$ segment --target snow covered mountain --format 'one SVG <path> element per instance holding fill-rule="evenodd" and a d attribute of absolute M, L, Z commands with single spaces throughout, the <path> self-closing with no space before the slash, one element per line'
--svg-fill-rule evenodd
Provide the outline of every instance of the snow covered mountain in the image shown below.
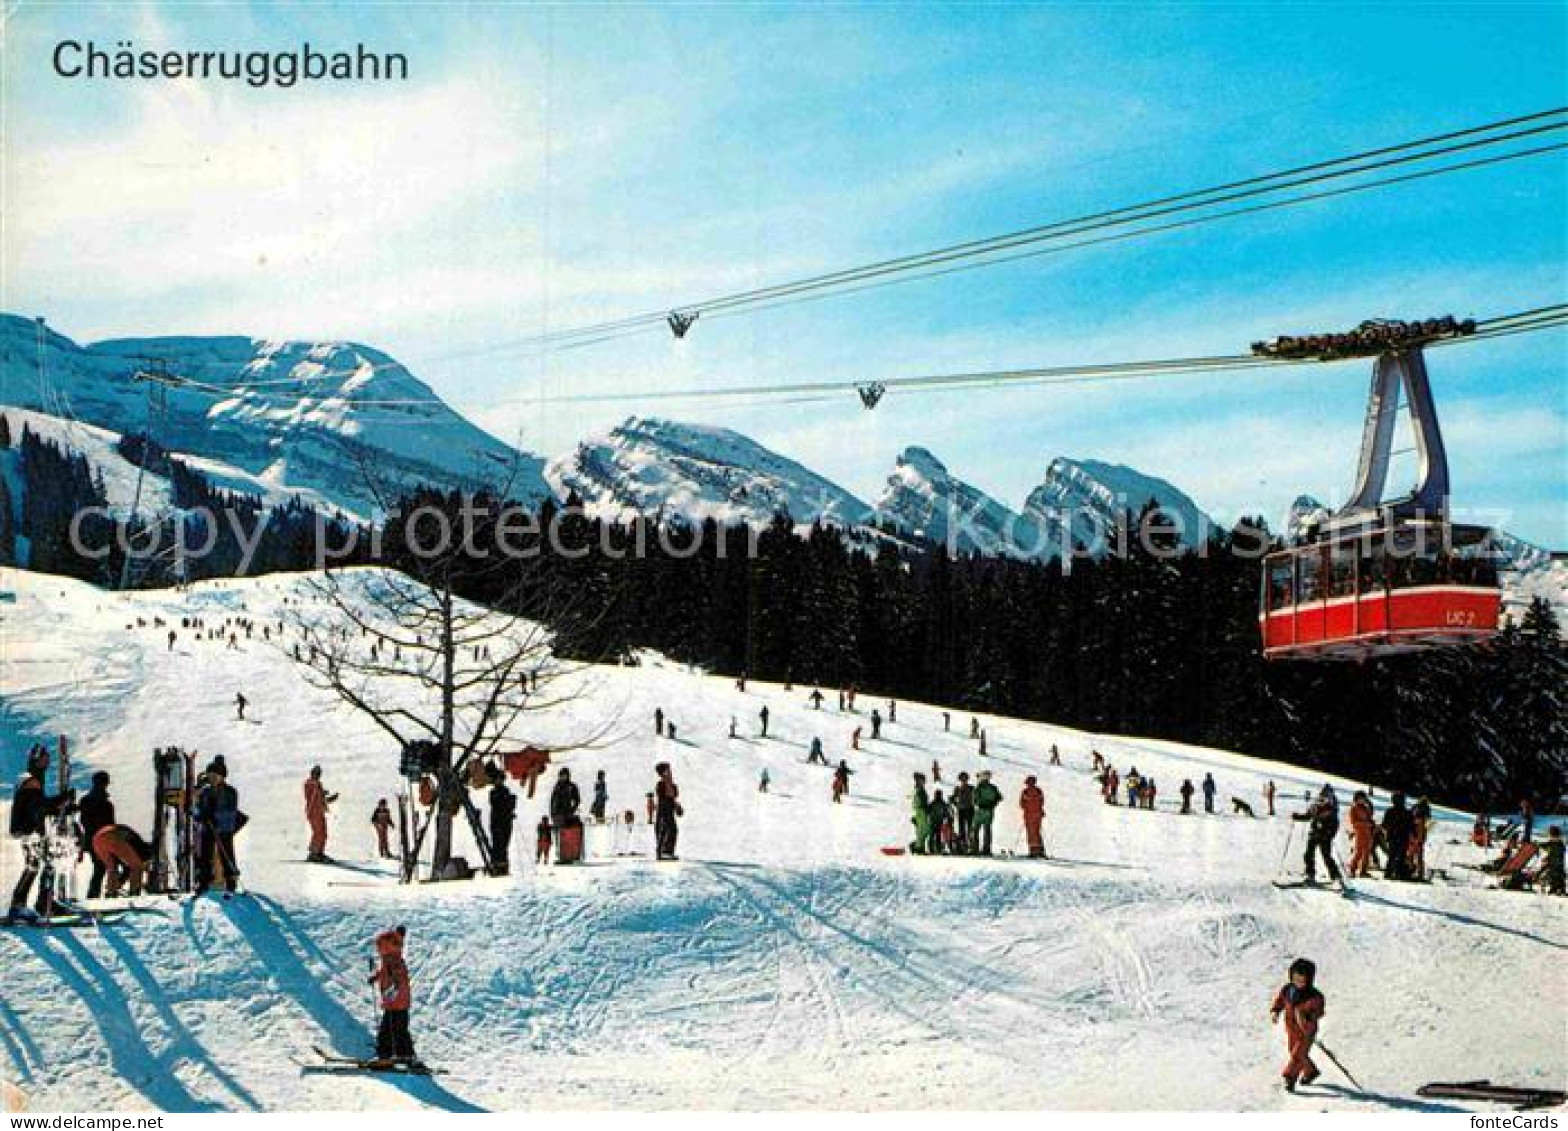
<path fill-rule="evenodd" d="M 367 459 L 378 478 L 395 487 L 425 484 L 453 487 L 512 478 L 515 498 L 542 498 L 546 493 L 540 458 L 516 450 L 471 424 L 390 356 L 366 346 L 340 342 L 272 342 L 244 337 L 165 337 L 111 340 L 84 346 L 48 329 L 27 318 L 0 313 L 0 401 L 122 433 L 140 432 L 147 418 L 147 389 L 132 374 L 159 362 L 180 378 L 223 389 L 170 388 L 158 440 L 176 452 L 221 463 L 286 494 L 296 492 L 328 500 L 351 514 L 365 515 L 374 508 L 363 469 Z"/>
<path fill-rule="evenodd" d="M 877 514 L 913 534 L 949 548 L 951 552 L 1001 556 L 1031 557 L 1039 542 L 1037 526 L 986 493 L 956 477 L 925 447 L 909 446 L 900 454 L 879 498 Z"/>
<path fill-rule="evenodd" d="M 1040 530 L 1045 553 L 1057 552 L 1078 542 L 1092 549 L 1103 547 L 1118 518 L 1125 512 L 1138 513 L 1152 498 L 1176 525 L 1184 545 L 1199 546 L 1214 523 L 1184 492 L 1162 479 L 1144 474 L 1126 466 L 1094 460 L 1059 457 L 1051 461 L 1043 482 L 1030 493 L 1022 515 Z"/>
<path fill-rule="evenodd" d="M 866 524 L 872 509 L 846 490 L 791 459 L 774 452 L 744 435 L 722 428 L 633 416 L 603 435 L 584 440 L 570 453 L 549 462 L 544 477 L 561 499 L 575 492 L 590 513 L 606 518 L 625 518 L 633 515 L 678 514 L 697 523 L 711 518 L 719 522 L 764 526 L 784 510 L 801 526 L 819 520 L 848 530 Z"/>

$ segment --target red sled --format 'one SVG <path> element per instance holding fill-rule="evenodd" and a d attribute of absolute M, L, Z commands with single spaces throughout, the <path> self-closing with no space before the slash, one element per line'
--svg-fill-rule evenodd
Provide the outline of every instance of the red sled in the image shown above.
<path fill-rule="evenodd" d="M 899 846 L 883 846 L 880 851 L 883 855 L 890 856 L 902 856 L 906 854 L 907 849 Z"/>

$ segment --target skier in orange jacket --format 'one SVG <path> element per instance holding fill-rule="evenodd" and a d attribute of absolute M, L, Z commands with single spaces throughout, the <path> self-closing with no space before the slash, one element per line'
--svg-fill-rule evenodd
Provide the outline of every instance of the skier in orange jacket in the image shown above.
<path fill-rule="evenodd" d="M 375 945 L 379 961 L 369 980 L 376 988 L 382 1014 L 376 1040 L 377 1057 L 386 1060 L 413 1061 L 416 1055 L 409 1027 L 409 1012 L 411 1004 L 411 986 L 408 968 L 403 956 L 406 928 L 401 925 L 393 929 L 383 931 L 376 936 Z"/>
<path fill-rule="evenodd" d="M 1325 1011 L 1325 998 L 1315 987 L 1315 964 L 1307 959 L 1298 957 L 1289 967 L 1289 980 L 1276 994 L 1270 1009 L 1271 1023 L 1277 1023 L 1284 1015 L 1288 1052 L 1288 1058 L 1282 1073 L 1286 1089 L 1293 1092 L 1298 1082 L 1310 1085 L 1321 1073 L 1308 1055 L 1317 1036 L 1318 1025 Z"/>
<path fill-rule="evenodd" d="M 1352 842 L 1352 854 L 1349 863 L 1349 873 L 1352 878 L 1364 878 L 1370 875 L 1371 858 L 1376 839 L 1376 825 L 1373 807 L 1367 794 L 1363 791 L 1356 791 L 1348 815 L 1349 830 Z"/>
<path fill-rule="evenodd" d="M 303 786 L 306 819 L 311 833 L 307 857 L 309 862 L 329 862 L 325 852 L 328 837 L 327 822 L 328 809 L 337 798 L 337 794 L 328 794 L 321 780 L 322 771 L 320 765 L 313 766 Z"/>
<path fill-rule="evenodd" d="M 1031 775 L 1025 778 L 1025 785 L 1020 795 L 1020 804 L 1028 848 L 1028 855 L 1033 858 L 1041 858 L 1045 857 L 1042 828 L 1045 801 L 1043 791 L 1038 787 L 1036 777 Z"/>

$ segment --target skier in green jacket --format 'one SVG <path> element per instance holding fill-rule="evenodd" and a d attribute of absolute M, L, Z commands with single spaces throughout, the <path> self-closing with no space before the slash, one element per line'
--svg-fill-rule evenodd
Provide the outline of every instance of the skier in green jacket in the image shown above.
<path fill-rule="evenodd" d="M 992 832 L 996 809 L 1003 799 L 1001 791 L 992 783 L 990 771 L 980 771 L 978 784 L 974 792 L 975 813 L 974 822 L 974 849 L 981 855 L 989 857 L 992 853 Z"/>
<path fill-rule="evenodd" d="M 911 801 L 912 809 L 911 819 L 914 826 L 914 840 L 910 846 L 911 853 L 924 854 L 932 832 L 929 811 L 929 799 L 926 788 L 926 779 L 924 774 L 917 772 L 913 774 L 914 783 Z"/>

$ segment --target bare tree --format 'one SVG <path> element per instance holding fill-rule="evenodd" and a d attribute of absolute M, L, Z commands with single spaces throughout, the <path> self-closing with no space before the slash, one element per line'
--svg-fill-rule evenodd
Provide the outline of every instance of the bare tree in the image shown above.
<path fill-rule="evenodd" d="M 504 555 L 492 543 L 494 524 L 518 509 L 501 491 L 461 497 L 467 525 L 454 536 L 412 548 L 417 511 L 395 529 L 405 536 L 392 557 L 396 567 L 328 569 L 305 582 L 310 602 L 293 606 L 289 617 L 298 633 L 287 653 L 303 667 L 307 681 L 364 713 L 403 750 L 418 740 L 435 744 L 437 789 L 432 875 L 441 878 L 451 860 L 454 815 L 465 808 L 474 819 L 465 772 L 474 760 L 484 760 L 529 741 L 522 733 L 530 719 L 562 708 L 586 693 L 581 664 L 566 663 L 560 655 L 580 653 L 566 643 L 602 617 L 604 609 L 583 609 L 581 594 L 571 593 L 544 556 Z M 591 746 L 609 731 L 608 721 L 553 747 L 554 752 Z M 450 516 L 457 499 L 447 496 L 444 505 L 424 508 L 423 518 Z M 473 833 L 488 866 L 490 848 L 476 819 Z M 379 501 L 384 495 L 369 463 L 361 467 Z M 485 594 L 484 604 L 463 598 L 464 592 Z"/>

